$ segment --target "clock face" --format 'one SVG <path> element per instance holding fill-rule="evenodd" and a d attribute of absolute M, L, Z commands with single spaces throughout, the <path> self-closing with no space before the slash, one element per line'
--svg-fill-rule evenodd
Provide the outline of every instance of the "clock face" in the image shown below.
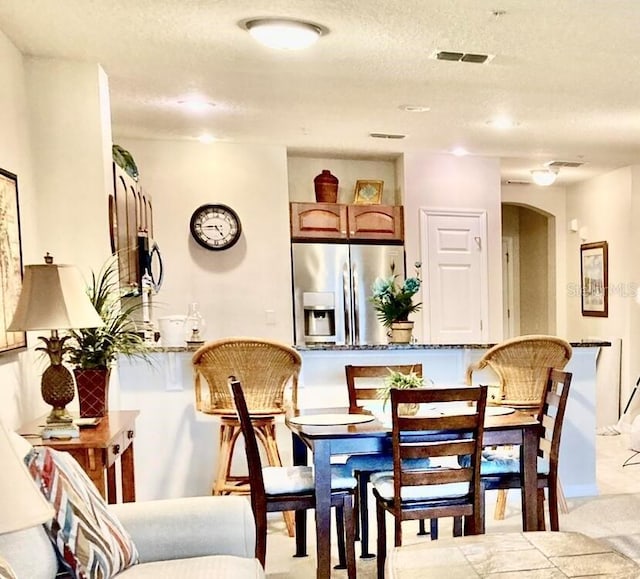
<path fill-rule="evenodd" d="M 206 204 L 195 210 L 190 221 L 190 230 L 196 242 L 206 249 L 213 250 L 221 250 L 230 248 L 237 242 L 241 234 L 241 225 L 238 215 L 228 206 L 221 204 Z"/>

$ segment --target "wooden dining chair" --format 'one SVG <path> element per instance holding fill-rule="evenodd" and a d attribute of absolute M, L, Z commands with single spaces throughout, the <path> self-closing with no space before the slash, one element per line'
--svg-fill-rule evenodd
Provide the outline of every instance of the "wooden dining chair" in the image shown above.
<path fill-rule="evenodd" d="M 267 526 L 267 513 L 315 509 L 314 479 L 312 467 L 306 466 L 294 466 L 290 467 L 276 466 L 262 467 L 255 431 L 247 406 L 242 385 L 231 375 L 229 381 L 238 417 L 245 440 L 245 449 L 250 481 L 250 494 L 256 529 L 256 556 L 264 568 L 266 556 Z M 341 567 L 346 567 L 349 579 L 356 579 L 355 556 L 355 535 L 353 509 L 356 481 L 352 476 L 343 476 L 343 471 L 337 468 L 332 470 L 332 481 L 331 503 L 340 515 L 341 524 L 337 527 L 338 547 Z M 299 529 L 296 535 L 297 553 L 306 553 L 306 531 Z"/>
<path fill-rule="evenodd" d="M 382 403 L 381 395 L 385 388 L 384 379 L 390 375 L 390 371 L 400 372 L 404 374 L 414 373 L 420 376 L 424 375 L 422 363 L 401 365 L 346 365 L 345 370 L 350 412 L 360 412 L 363 406 L 376 400 Z M 360 538 L 361 546 L 361 558 L 371 558 L 376 556 L 368 551 L 369 539 L 368 484 L 373 473 L 381 471 L 387 471 L 393 469 L 393 461 L 391 452 L 384 454 L 361 454 L 351 455 L 346 462 L 346 467 L 352 470 L 358 482 L 356 502 L 358 516 L 356 520 L 359 524 L 356 529 L 356 536 Z M 420 534 L 426 534 L 423 521 L 420 521 Z"/>
<path fill-rule="evenodd" d="M 386 512 L 393 515 L 395 525 L 394 546 L 402 546 L 402 521 L 409 520 L 448 517 L 464 517 L 464 527 L 458 531 L 469 535 L 483 532 L 483 495 L 480 482 L 480 468 L 487 386 L 480 387 L 438 388 L 407 390 L 391 389 L 393 472 L 374 473 L 371 478 L 377 511 L 377 562 L 378 578 L 383 579 L 386 555 Z M 420 410 L 416 416 L 404 416 L 398 411 L 402 404 L 419 404 Z M 410 466 L 407 459 L 429 459 L 430 465 L 426 468 Z"/>
<path fill-rule="evenodd" d="M 545 495 L 544 488 L 548 489 L 550 530 L 559 531 L 559 495 L 558 462 L 562 429 L 572 376 L 570 373 L 549 368 L 543 403 L 538 413 L 538 418 L 542 429 L 539 444 L 538 457 L 538 528 L 543 531 L 545 527 L 544 502 Z M 485 451 L 481 465 L 481 477 L 484 490 L 522 488 L 520 458 L 505 458 L 501 455 Z"/>

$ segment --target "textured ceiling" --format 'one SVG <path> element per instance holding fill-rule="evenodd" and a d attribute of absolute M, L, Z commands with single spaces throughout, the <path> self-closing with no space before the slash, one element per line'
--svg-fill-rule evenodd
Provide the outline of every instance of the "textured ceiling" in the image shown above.
<path fill-rule="evenodd" d="M 459 145 L 474 154 L 502 158 L 502 179 L 531 181 L 529 171 L 551 160 L 584 161 L 580 169 L 561 168 L 558 184 L 569 183 L 640 161 L 640 1 L 627 0 L 289 0 L 0 0 L 0 29 L 26 55 L 100 62 L 109 77 L 114 137 L 192 139 L 206 131 L 225 141 L 284 144 L 297 153 L 342 156 L 391 156 L 410 150 L 446 152 Z M 271 16 L 307 19 L 330 30 L 316 45 L 304 52 L 278 52 L 259 46 L 239 25 L 244 19 Z M 431 58 L 436 49 L 496 55 L 487 65 L 438 61 Z M 190 93 L 200 93 L 217 105 L 201 116 L 187 113 L 176 103 Z M 487 125 L 488 120 L 500 114 L 511 116 L 519 125 L 510 131 L 499 131 Z M 402 141 L 370 139 L 370 132 L 407 134 Z M 401 110 L 402 105 L 428 105 L 430 112 L 412 113 Z"/>

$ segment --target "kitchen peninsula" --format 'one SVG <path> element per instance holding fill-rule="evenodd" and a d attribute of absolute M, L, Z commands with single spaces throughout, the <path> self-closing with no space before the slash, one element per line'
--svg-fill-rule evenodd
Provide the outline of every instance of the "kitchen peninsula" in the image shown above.
<path fill-rule="evenodd" d="M 152 364 L 125 358 L 119 359 L 118 380 L 111 397 L 111 408 L 115 410 L 140 409 L 137 425 L 136 452 L 137 499 L 141 500 L 209 494 L 212 483 L 218 445 L 218 419 L 196 412 L 191 360 L 194 347 L 156 347 L 151 355 Z M 408 364 L 422 362 L 425 375 L 435 384 L 449 385 L 463 384 L 467 366 L 481 357 L 493 344 L 463 344 L 459 345 L 412 344 L 355 346 L 316 345 L 296 347 L 303 359 L 298 398 L 301 407 L 347 405 L 347 394 L 343 367 L 347 364 Z M 561 448 L 560 473 L 564 491 L 568 497 L 597 495 L 595 457 L 596 417 L 596 362 L 600 348 L 610 346 L 606 341 L 572 341 L 573 355 L 566 369 L 574 374 L 565 418 Z M 283 425 L 277 432 L 278 443 L 283 455 L 283 462 L 291 464 L 290 432 Z M 478 373 L 473 379 L 488 384 L 493 383 L 490 374 Z"/>

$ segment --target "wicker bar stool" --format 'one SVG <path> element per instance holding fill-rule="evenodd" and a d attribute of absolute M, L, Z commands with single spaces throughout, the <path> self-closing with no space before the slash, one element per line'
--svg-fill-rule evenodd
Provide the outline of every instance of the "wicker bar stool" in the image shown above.
<path fill-rule="evenodd" d="M 487 351 L 478 362 L 469 366 L 466 372 L 466 384 L 471 386 L 473 372 L 489 367 L 498 376 L 500 390 L 498 400 L 489 400 L 488 403 L 521 408 L 530 408 L 537 411 L 542 403 L 547 381 L 548 368 L 563 370 L 573 354 L 571 346 L 567 341 L 557 337 L 546 335 L 526 335 L 507 340 L 494 346 Z"/>
<path fill-rule="evenodd" d="M 479 361 L 469 366 L 466 372 L 466 385 L 472 385 L 474 372 L 489 368 L 496 374 L 499 380 L 499 393 L 496 399 L 488 400 L 488 404 L 509 406 L 518 408 L 531 409 L 533 413 L 537 413 L 543 404 L 547 383 L 549 367 L 562 371 L 572 356 L 572 347 L 566 340 L 548 335 L 526 335 L 507 340 L 492 347 L 483 355 Z M 495 513 L 495 519 L 503 520 L 506 506 L 506 490 L 499 490 Z M 558 490 L 560 504 L 562 512 L 569 512 L 560 484 Z"/>
<path fill-rule="evenodd" d="M 236 412 L 234 400 L 228 385 L 229 375 L 236 376 L 243 386 L 248 408 L 257 438 L 264 447 L 268 464 L 281 467 L 282 463 L 275 436 L 275 416 L 285 413 L 285 391 L 290 385 L 294 406 L 296 402 L 298 379 L 301 366 L 301 356 L 292 348 L 287 345 L 264 339 L 239 337 L 224 339 L 206 343 L 194 353 L 192 360 L 195 376 L 195 392 L 196 410 L 220 417 L 219 457 L 212 489 L 213 495 L 238 494 L 250 494 L 248 476 L 231 475 L 232 459 L 236 442 L 242 431 Z M 284 516 L 289 536 L 294 536 L 294 513 L 286 512 Z"/>

